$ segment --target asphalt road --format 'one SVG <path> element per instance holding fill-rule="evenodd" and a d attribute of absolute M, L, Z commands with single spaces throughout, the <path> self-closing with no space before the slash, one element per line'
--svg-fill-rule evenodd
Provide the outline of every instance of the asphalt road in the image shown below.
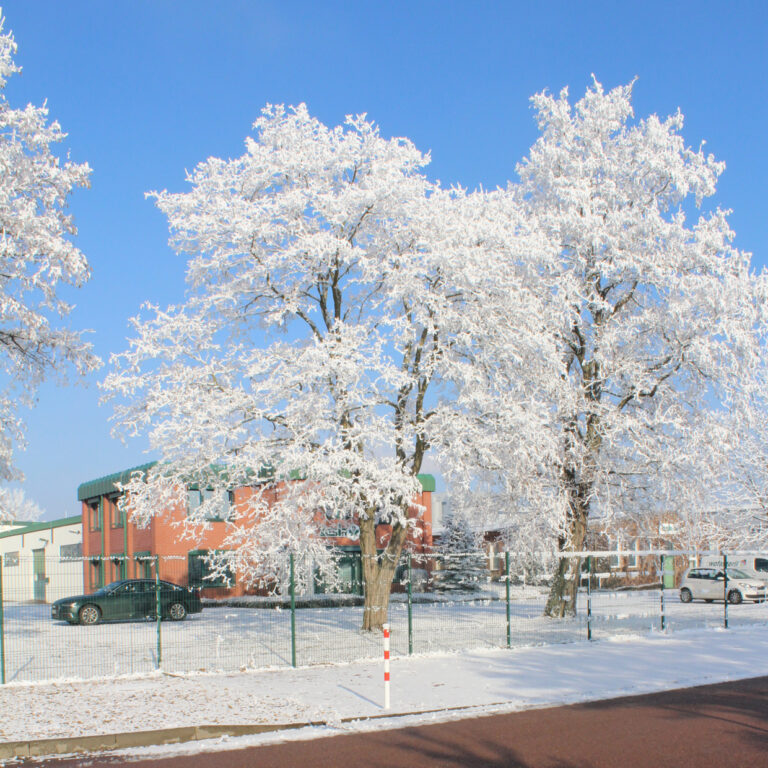
<path fill-rule="evenodd" d="M 135 768 L 344 768 L 612 768 L 768 768 L 768 676 L 743 681 L 584 704 L 468 719 L 446 723 L 235 750 L 139 761 L 105 756 L 43 761 L 52 768 L 114 768 L 125 764 Z"/>

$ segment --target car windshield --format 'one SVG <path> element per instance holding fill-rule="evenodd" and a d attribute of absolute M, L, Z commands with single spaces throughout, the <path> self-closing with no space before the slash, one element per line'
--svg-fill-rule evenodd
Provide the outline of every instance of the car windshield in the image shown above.
<path fill-rule="evenodd" d="M 728 574 L 729 578 L 741 579 L 745 579 L 749 578 L 747 574 L 742 571 L 738 569 L 732 568 L 728 568 Z"/>

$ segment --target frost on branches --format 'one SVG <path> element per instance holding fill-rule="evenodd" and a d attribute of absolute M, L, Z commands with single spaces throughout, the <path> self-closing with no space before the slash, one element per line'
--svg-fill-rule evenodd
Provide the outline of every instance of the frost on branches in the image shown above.
<path fill-rule="evenodd" d="M 482 533 L 475 530 L 471 520 L 466 516 L 453 513 L 447 523 L 437 548 L 436 568 L 432 574 L 432 589 L 441 592 L 459 591 L 464 592 L 472 592 L 480 590 L 490 579 L 486 557 L 482 544 Z"/>
<path fill-rule="evenodd" d="M 590 519 L 598 518 L 602 527 L 631 516 L 644 519 L 651 530 L 670 516 L 687 530 L 714 542 L 728 533 L 765 542 L 765 526 L 760 531 L 746 485 L 734 473 L 736 457 L 749 464 L 763 479 L 752 479 L 751 488 L 764 487 L 765 453 L 748 457 L 740 442 L 756 444 L 758 424 L 765 411 L 762 354 L 765 343 L 765 276 L 751 274 L 749 257 L 731 246 L 733 235 L 722 210 L 696 216 L 690 225 L 686 216 L 715 192 L 717 179 L 725 166 L 703 152 L 688 149 L 681 138 L 682 116 L 633 120 L 630 85 L 606 93 L 597 81 L 573 107 L 565 90 L 557 97 L 544 93 L 533 98 L 541 135 L 517 170 L 521 181 L 508 190 L 558 245 L 559 257 L 547 288 L 561 309 L 544 318 L 544 333 L 559 346 L 561 364 L 547 430 L 558 437 L 557 456 L 541 465 L 559 498 L 548 520 L 559 551 L 582 550 Z M 546 610 L 551 617 L 575 612 L 579 558 L 561 558 Z M 546 505 L 533 505 L 538 514 L 546 513 Z"/>
<path fill-rule="evenodd" d="M 207 499 L 186 519 L 184 533 L 193 539 L 217 511 L 223 494 L 233 487 L 252 487 L 252 496 L 234 506 L 222 569 L 236 569 L 249 585 L 279 586 L 291 552 L 304 587 L 316 568 L 333 584 L 333 554 L 316 531 L 317 514 L 359 524 L 365 588 L 364 628 L 378 628 L 386 617 L 391 580 L 410 527 L 422 462 L 431 449 L 455 485 L 451 495 L 474 500 L 473 528 L 494 518 L 509 547 L 552 555 L 582 550 L 590 521 L 606 528 L 631 518 L 650 531 L 671 518 L 696 542 L 763 542 L 766 481 L 764 335 L 767 279 L 750 273 L 749 257 L 733 248 L 725 213 L 718 210 L 687 223 L 686 215 L 713 193 L 723 166 L 701 151 L 688 150 L 681 137 L 682 116 L 633 120 L 630 85 L 605 93 L 597 82 L 574 107 L 564 93 L 534 97 L 542 134 L 519 169 L 520 181 L 496 192 L 443 191 L 422 174 L 427 160 L 405 139 L 385 139 L 361 116 L 330 130 L 300 108 L 266 107 L 241 158 L 204 161 L 189 178 L 190 192 L 153 194 L 169 221 L 174 248 L 188 257 L 186 301 L 176 308 L 147 307 L 128 350 L 115 357 L 105 387 L 115 400 L 117 426 L 129 434 L 147 433 L 163 461 L 128 485 L 125 503 L 139 522 L 183 503 L 189 485 L 210 490 Z M 547 607 L 550 617 L 575 612 L 579 558 L 560 557 Z M 478 510 L 478 488 L 497 501 Z M 376 539 L 380 522 L 392 527 L 388 540 Z"/>
<path fill-rule="evenodd" d="M 65 211 L 68 197 L 74 188 L 87 186 L 90 170 L 87 165 L 60 161 L 52 149 L 66 137 L 57 122 L 47 123 L 47 108 L 28 105 L 22 109 L 12 109 L 0 91 L 0 287 L 0 480 L 9 480 L 19 477 L 13 465 L 13 447 L 23 442 L 22 422 L 18 412 L 19 406 L 31 406 L 38 386 L 48 375 L 63 377 L 72 366 L 80 375 L 94 369 L 98 362 L 78 333 L 56 324 L 70 312 L 70 306 L 58 295 L 63 285 L 81 286 L 89 278 L 90 272 L 86 259 L 69 239 L 76 231 L 71 218 Z M 20 71 L 13 61 L 16 44 L 11 34 L 2 32 L 4 19 L 0 19 L 0 90 L 4 88 L 8 77 Z"/>
<path fill-rule="evenodd" d="M 318 568 L 324 580 L 334 582 L 333 553 L 317 534 L 314 517 L 318 510 L 359 526 L 365 593 L 364 629 L 377 629 L 386 619 L 390 585 L 414 514 L 413 501 L 421 491 L 417 476 L 436 431 L 451 421 L 450 402 L 452 374 L 464 364 L 455 349 L 464 346 L 466 296 L 452 267 L 476 247 L 453 217 L 463 202 L 463 192 L 444 193 L 422 175 L 428 159 L 406 139 L 384 139 L 365 117 L 349 117 L 343 127 L 328 128 L 310 116 L 305 108 L 266 107 L 242 156 L 228 161 L 212 158 L 200 164 L 188 179 L 191 190 L 183 194 L 155 193 L 156 204 L 167 215 L 176 251 L 189 256 L 185 305 L 166 309 L 147 307 L 147 316 L 134 320 L 135 336 L 126 352 L 115 357 L 105 387 L 116 399 L 116 420 L 127 433 L 146 432 L 164 460 L 126 488 L 126 503 L 136 519 L 147 520 L 158 510 L 182 503 L 184 488 L 192 483 L 215 490 L 249 485 L 254 491 L 249 501 L 236 505 L 228 530 L 229 563 L 252 587 L 280 584 L 291 552 L 302 587 Z M 186 522 L 185 533 L 193 538 L 205 524 L 205 503 Z M 392 526 L 387 541 L 377 540 L 376 525 Z"/>
<path fill-rule="evenodd" d="M 23 522 L 32 522 L 37 520 L 42 516 L 43 511 L 36 502 L 28 498 L 22 489 L 18 488 L 0 488 L 0 523 Z"/>

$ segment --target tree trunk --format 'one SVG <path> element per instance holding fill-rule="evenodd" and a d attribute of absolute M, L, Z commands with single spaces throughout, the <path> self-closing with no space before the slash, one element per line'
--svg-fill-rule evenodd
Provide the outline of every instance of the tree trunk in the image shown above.
<path fill-rule="evenodd" d="M 362 629 L 368 631 L 379 631 L 388 618 L 388 607 L 392 581 L 406 538 L 406 528 L 398 524 L 394 524 L 389 542 L 381 555 L 377 554 L 375 531 L 375 517 L 372 509 L 365 519 L 360 521 L 360 538 L 364 591 L 364 609 Z"/>
<path fill-rule="evenodd" d="M 568 551 L 576 551 L 583 550 L 587 531 L 587 517 L 586 510 L 581 510 L 570 517 L 570 527 L 568 540 L 561 540 L 560 547 L 562 555 L 559 559 L 557 569 L 555 573 L 545 609 L 545 615 L 554 618 L 575 617 L 577 610 L 577 597 L 581 571 L 581 558 L 577 556 L 568 556 Z"/>

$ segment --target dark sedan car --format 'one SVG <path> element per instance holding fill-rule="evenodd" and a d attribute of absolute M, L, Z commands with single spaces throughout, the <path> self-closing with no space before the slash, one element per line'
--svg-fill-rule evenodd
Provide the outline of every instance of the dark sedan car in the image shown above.
<path fill-rule="evenodd" d="M 91 594 L 64 598 L 54 602 L 51 607 L 51 618 L 65 620 L 73 624 L 77 623 L 91 625 L 103 620 L 121 620 L 155 618 L 157 613 L 157 603 L 159 598 L 161 617 L 177 621 L 183 620 L 189 613 L 199 613 L 203 609 L 198 591 L 165 581 L 156 582 L 149 579 L 132 579 L 113 582 Z"/>

